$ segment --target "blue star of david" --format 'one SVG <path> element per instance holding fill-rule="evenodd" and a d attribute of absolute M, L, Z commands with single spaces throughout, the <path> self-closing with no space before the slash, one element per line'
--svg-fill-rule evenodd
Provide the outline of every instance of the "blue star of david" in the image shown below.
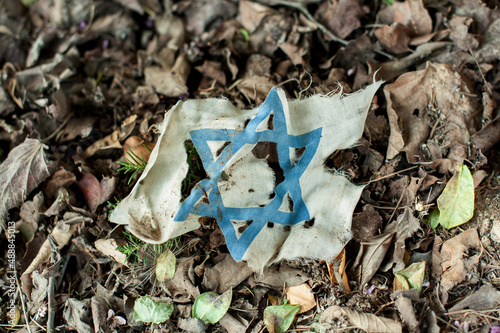
<path fill-rule="evenodd" d="M 258 113 L 243 130 L 221 129 L 206 129 L 194 130 L 190 132 L 192 141 L 200 156 L 208 178 L 197 183 L 183 203 L 174 219 L 175 223 L 185 221 L 189 214 L 211 217 L 216 219 L 225 237 L 228 249 L 235 260 L 241 260 L 250 245 L 262 229 L 270 222 L 278 224 L 291 226 L 304 221 L 310 220 L 309 212 L 303 200 L 299 180 L 311 161 L 317 149 L 321 137 L 322 127 L 308 133 L 296 136 L 288 134 L 285 115 L 283 105 L 277 91 L 273 88 L 264 102 L 260 107 Z M 235 208 L 225 206 L 219 191 L 218 182 L 220 181 L 223 168 L 235 153 L 246 144 L 254 145 L 261 141 L 276 142 L 279 161 L 285 179 L 274 188 L 275 197 L 264 207 Z M 214 157 L 208 145 L 207 141 L 224 141 L 230 143 L 223 150 L 218 157 Z M 231 220 L 238 221 L 253 220 L 238 238 Z M 279 210 L 287 193 L 294 202 L 292 213 Z M 257 132 L 257 127 L 273 113 L 273 128 Z M 290 148 L 305 148 L 301 158 L 293 164 L 290 156 Z"/>

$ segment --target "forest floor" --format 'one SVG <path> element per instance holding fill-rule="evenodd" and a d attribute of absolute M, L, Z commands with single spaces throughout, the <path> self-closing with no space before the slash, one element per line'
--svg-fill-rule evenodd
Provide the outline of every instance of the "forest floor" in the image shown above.
<path fill-rule="evenodd" d="M 289 0 L 236 1 L 154 0 L 15 0 L 0 2 L 0 221 L 2 256 L 0 268 L 0 332 L 40 332 L 267 332 L 347 332 L 500 332 L 500 116 L 497 105 L 500 93 L 500 12 L 498 2 L 486 0 L 435 1 Z M 335 92 L 350 95 L 377 81 L 384 81 L 371 102 L 362 137 L 353 148 L 334 151 L 324 163 L 358 185 L 365 185 L 353 214 L 352 238 L 337 257 L 326 260 L 302 257 L 272 265 L 261 274 L 232 258 L 215 218 L 200 218 L 200 227 L 159 245 L 148 244 L 109 219 L 111 212 L 134 188 L 160 136 L 151 126 L 162 122 L 178 101 L 223 98 L 244 111 L 261 106 L 272 87 L 280 87 L 290 100 Z M 192 142 L 186 145 L 189 169 L 181 189 L 184 199 L 206 174 Z"/>

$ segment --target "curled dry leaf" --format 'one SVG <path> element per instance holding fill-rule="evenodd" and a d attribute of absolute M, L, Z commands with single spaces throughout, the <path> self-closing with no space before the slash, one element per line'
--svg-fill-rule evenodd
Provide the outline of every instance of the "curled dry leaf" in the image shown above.
<path fill-rule="evenodd" d="M 130 135 L 136 124 L 137 115 L 131 115 L 123 121 L 121 127 L 102 139 L 98 140 L 88 147 L 85 151 L 81 153 L 81 158 L 87 158 L 92 156 L 98 151 L 102 149 L 117 148 L 121 148 L 122 146 L 119 141 L 124 139 Z"/>
<path fill-rule="evenodd" d="M 98 239 L 94 244 L 97 250 L 98 250 L 105 255 L 111 257 L 116 261 L 122 264 L 126 265 L 126 255 L 118 250 L 117 249 L 118 245 L 115 239 Z"/>
<path fill-rule="evenodd" d="M 461 75 L 453 70 L 449 64 L 428 63 L 424 70 L 407 73 L 401 76 L 393 83 L 385 87 L 384 91 L 387 101 L 387 109 L 390 127 L 389 145 L 386 158 L 391 159 L 401 152 L 406 152 L 407 158 L 411 163 L 427 161 L 435 161 L 434 168 L 440 169 L 441 164 L 445 168 L 439 172 L 453 171 L 454 164 L 462 163 L 467 156 L 467 150 L 471 137 L 471 133 L 475 133 L 477 126 L 477 113 L 480 108 L 477 100 L 469 95 L 475 90 Z M 450 164 L 443 164 L 442 160 L 450 160 Z"/>
<path fill-rule="evenodd" d="M 117 179 L 114 177 L 105 177 L 99 182 L 96 177 L 89 173 L 85 173 L 82 178 L 82 179 L 77 182 L 78 187 L 82 193 L 89 207 L 89 210 L 93 213 L 96 211 L 97 207 L 108 200 L 111 195 L 116 187 Z"/>
<path fill-rule="evenodd" d="M 361 242 L 362 247 L 354 264 L 355 267 L 359 265 L 361 272 L 361 286 L 365 286 L 377 271 L 385 257 L 387 251 L 391 244 L 394 233 L 387 233 L 374 237 L 368 238 Z"/>
<path fill-rule="evenodd" d="M 378 332 L 382 333 L 385 332 L 389 333 L 402 332 L 402 327 L 401 323 L 391 319 L 377 316 L 372 314 L 358 312 L 337 306 L 332 306 L 325 310 L 321 316 L 320 321 L 323 323 L 328 323 L 343 316 L 346 316 L 351 325 L 368 332 Z"/>
<path fill-rule="evenodd" d="M 447 299 L 447 292 L 466 278 L 468 273 L 472 271 L 479 262 L 479 254 L 473 255 L 469 254 L 471 250 L 480 251 L 481 245 L 476 228 L 472 228 L 467 230 L 443 243 L 439 254 L 433 258 L 433 275 L 441 275 L 441 287 L 443 302 L 446 303 Z"/>
<path fill-rule="evenodd" d="M 130 159 L 128 154 L 130 149 L 134 154 L 140 158 L 142 157 L 147 162 L 152 151 L 155 145 L 155 144 L 148 142 L 144 141 L 144 140 L 137 136 L 131 136 L 124 142 L 123 146 L 124 156 L 129 162 L 133 163 L 133 160 Z"/>
<path fill-rule="evenodd" d="M 24 201 L 29 193 L 48 177 L 53 171 L 55 167 L 55 163 L 47 160 L 44 151 L 47 147 L 37 139 L 31 139 L 27 138 L 23 143 L 11 150 L 6 159 L 0 165 L 0 231 L 4 226 L 4 222 L 9 209 L 20 206 Z"/>
<path fill-rule="evenodd" d="M 316 302 L 315 299 L 314 294 L 311 293 L 311 289 L 308 284 L 305 283 L 298 286 L 287 288 L 285 291 L 287 300 L 289 301 L 288 304 L 295 305 L 301 305 L 300 309 L 298 313 L 303 313 L 308 311 L 316 306 Z"/>
<path fill-rule="evenodd" d="M 27 295 L 31 295 L 32 284 L 31 277 L 31 273 L 35 271 L 37 267 L 48 261 L 51 253 L 50 244 L 48 238 L 43 244 L 39 250 L 36 256 L 33 260 L 29 266 L 24 272 L 21 277 L 21 287 L 23 292 Z M 59 222 L 53 230 L 51 234 L 59 248 L 60 249 L 68 243 L 77 227 L 77 224 L 67 225 L 65 219 Z"/>

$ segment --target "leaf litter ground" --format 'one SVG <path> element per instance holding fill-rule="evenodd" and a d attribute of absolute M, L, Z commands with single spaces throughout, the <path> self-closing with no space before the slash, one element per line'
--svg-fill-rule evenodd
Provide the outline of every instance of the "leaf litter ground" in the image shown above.
<path fill-rule="evenodd" d="M 0 182 L 3 258 L 2 331 L 7 331 L 12 312 L 19 331 L 62 331 L 222 331 L 232 332 L 272 330 L 282 326 L 265 326 L 264 310 L 272 305 L 302 303 L 308 310 L 280 320 L 292 321 L 291 331 L 466 331 L 497 332 L 500 328 L 500 217 L 499 112 L 498 28 L 500 13 L 492 4 L 475 0 L 422 2 L 322 1 L 148 1 L 123 0 L 112 2 L 85 0 L 80 2 L 39 0 L 0 3 L 0 60 L 2 64 L 0 95 Z M 367 184 L 353 217 L 353 239 L 340 256 L 327 263 L 304 259 L 272 266 L 260 276 L 230 257 L 216 220 L 200 219 L 201 228 L 162 247 L 142 243 L 107 221 L 114 204 L 128 194 L 141 171 L 118 172 L 132 153 L 147 160 L 158 135 L 150 126 L 162 122 L 165 110 L 184 98 L 225 97 L 242 109 L 261 104 L 272 86 L 281 86 L 292 99 L 335 91 L 354 92 L 371 82 L 374 75 L 387 82 L 374 98 L 361 141 L 355 148 L 337 152 L 327 160 L 327 167 L 340 170 L 356 184 Z M 429 222 L 447 201 L 440 197 L 456 170 L 464 165 L 470 170 L 474 189 L 474 212 L 471 220 L 452 228 L 431 228 Z M 211 292 L 221 295 L 232 288 L 232 298 L 228 313 L 215 323 L 206 325 L 193 317 L 193 303 L 202 293 Z M 168 320 L 159 324 L 134 320 L 134 301 L 148 294 L 154 304 L 174 304 Z M 204 175 L 192 145 L 186 143 L 190 169 L 182 187 L 186 195 Z M 174 276 L 160 283 L 156 276 L 158 259 L 167 248 L 176 257 Z M 9 262 L 9 231 L 15 231 L 15 262 Z M 8 289 L 14 268 L 18 273 L 19 289 Z M 458 193 L 454 198 L 470 198 L 470 194 Z M 171 276 L 171 263 L 165 263 Z"/>

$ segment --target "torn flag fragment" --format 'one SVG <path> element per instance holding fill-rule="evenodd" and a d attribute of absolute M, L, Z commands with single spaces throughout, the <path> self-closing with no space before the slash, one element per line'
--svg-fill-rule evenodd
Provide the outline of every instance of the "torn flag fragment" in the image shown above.
<path fill-rule="evenodd" d="M 341 175 L 327 168 L 323 163 L 335 150 L 352 147 L 361 138 L 367 113 L 373 96 L 381 83 L 377 82 L 358 92 L 347 96 L 339 94 L 331 96 L 316 95 L 302 100 L 287 101 L 284 91 L 273 88 L 261 107 L 250 110 L 240 110 L 225 99 L 190 100 L 178 103 L 167 113 L 165 121 L 159 126 L 160 135 L 147 166 L 130 195 L 120 202 L 109 219 L 113 222 L 126 225 L 129 231 L 146 242 L 160 243 L 198 228 L 200 217 L 210 217 L 216 219 L 225 237 L 228 249 L 235 260 L 245 260 L 252 269 L 259 270 L 279 260 L 309 257 L 330 260 L 338 254 L 351 237 L 351 223 L 352 213 L 361 193 L 362 187 L 354 185 Z M 193 187 L 188 197 L 182 200 L 181 187 L 188 170 L 185 142 L 190 141 L 199 154 L 207 176 Z"/>

